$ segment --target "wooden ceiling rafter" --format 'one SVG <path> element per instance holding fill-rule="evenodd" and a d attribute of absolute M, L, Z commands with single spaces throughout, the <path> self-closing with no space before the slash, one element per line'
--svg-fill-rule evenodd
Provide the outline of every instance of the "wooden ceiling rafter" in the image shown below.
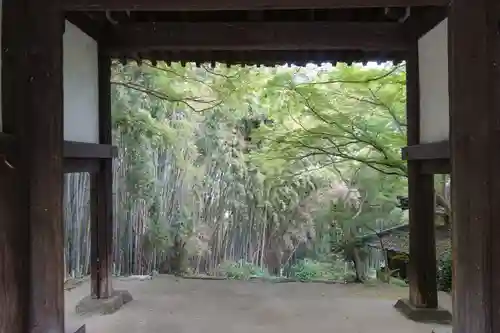
<path fill-rule="evenodd" d="M 80 21 L 86 24 L 87 28 L 78 25 L 85 31 L 94 32 L 95 27 L 99 27 L 100 33 L 92 35 L 112 57 L 123 61 L 180 62 L 207 63 L 222 62 L 231 65 L 277 65 L 288 64 L 303 65 L 307 63 L 389 61 L 399 62 L 405 58 L 408 36 L 412 34 L 412 23 L 420 18 L 419 13 L 444 8 L 448 0 L 307 0 L 238 0 L 220 7 L 226 0 L 62 0 L 67 3 L 78 4 L 70 14 L 76 17 L 80 16 L 88 18 Z"/>
<path fill-rule="evenodd" d="M 410 7 L 431 6 L 447 6 L 450 0 L 306 0 L 217 0 L 107 0 L 62 0 L 64 8 L 71 11 L 78 10 L 120 10 L 183 11 L 204 10 L 208 11 L 221 10 L 256 10 L 279 9 L 317 9 L 340 8 Z"/>
<path fill-rule="evenodd" d="M 213 51 L 159 51 L 145 52 L 141 53 L 141 61 L 148 61 L 154 66 L 160 62 L 164 62 L 169 65 L 172 63 L 190 63 L 214 67 L 216 63 L 221 63 L 229 65 L 254 66 L 263 65 L 261 66 L 294 65 L 301 66 L 310 63 L 335 63 L 339 62 L 350 63 L 365 63 L 373 61 L 383 62 L 390 61 L 398 63 L 405 59 L 405 51 L 383 52 L 355 51 L 351 50 L 333 51 L 288 51 L 283 51 Z M 130 61 L 137 61 L 137 55 L 132 52 L 128 53 L 123 51 L 119 53 L 110 52 L 110 56 L 114 59 L 118 59 L 123 65 Z"/>
<path fill-rule="evenodd" d="M 296 50 L 313 51 L 348 50 L 370 50 L 403 51 L 408 48 L 408 42 L 402 25 L 398 23 L 304 22 L 243 22 L 211 23 L 162 23 L 140 23 L 124 24 L 109 30 L 105 40 L 106 48 L 114 52 L 128 51 L 145 52 L 154 50 L 205 51 L 292 51 Z"/>

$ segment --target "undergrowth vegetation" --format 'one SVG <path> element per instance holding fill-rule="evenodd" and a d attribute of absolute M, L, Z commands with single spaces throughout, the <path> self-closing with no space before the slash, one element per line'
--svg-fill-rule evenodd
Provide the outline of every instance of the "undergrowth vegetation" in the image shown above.
<path fill-rule="evenodd" d="M 449 292 L 452 290 L 452 257 L 450 252 L 445 252 L 438 260 L 438 273 L 437 279 L 438 289 L 442 291 Z"/>

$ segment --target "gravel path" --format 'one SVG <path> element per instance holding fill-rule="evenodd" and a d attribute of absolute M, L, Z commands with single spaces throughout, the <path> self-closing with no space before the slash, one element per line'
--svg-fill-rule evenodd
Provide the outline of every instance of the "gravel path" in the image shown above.
<path fill-rule="evenodd" d="M 119 280 L 114 283 L 115 289 L 126 289 L 132 293 L 134 300 L 115 314 L 106 316 L 78 317 L 74 312 L 75 304 L 89 292 L 88 282 L 66 293 L 66 321 L 86 322 L 88 333 L 267 333 L 284 332 L 288 333 L 321 332 L 350 333 L 366 332 L 375 333 L 432 333 L 451 333 L 451 327 L 415 323 L 407 320 L 392 308 L 398 298 L 407 296 L 407 288 L 384 285 L 376 286 L 311 284 L 301 283 L 283 283 L 277 284 L 255 281 L 222 281 L 186 280 L 165 276 L 159 276 L 152 280 L 146 281 L 131 280 L 127 281 Z M 452 304 L 448 295 L 441 295 L 443 306 L 448 308 Z"/>

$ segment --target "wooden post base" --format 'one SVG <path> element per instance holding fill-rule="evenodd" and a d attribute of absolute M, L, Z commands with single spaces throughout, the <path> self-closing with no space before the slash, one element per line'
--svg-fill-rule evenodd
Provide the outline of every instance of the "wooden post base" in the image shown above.
<path fill-rule="evenodd" d="M 120 309 L 124 305 L 132 301 L 133 299 L 132 295 L 126 290 L 114 290 L 111 296 L 107 298 L 95 298 L 90 295 L 81 300 L 76 307 L 76 313 L 81 314 L 98 314 L 105 315 L 114 313 Z"/>
<path fill-rule="evenodd" d="M 440 307 L 434 308 L 422 308 L 414 306 L 408 299 L 400 299 L 394 306 L 399 312 L 409 319 L 417 322 L 430 323 L 447 324 L 451 324 L 452 320 L 452 315 L 449 311 L 445 309 Z"/>

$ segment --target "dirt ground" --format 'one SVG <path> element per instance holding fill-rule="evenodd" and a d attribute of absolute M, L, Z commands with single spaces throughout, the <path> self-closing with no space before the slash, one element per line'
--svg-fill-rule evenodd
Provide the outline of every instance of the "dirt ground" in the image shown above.
<path fill-rule="evenodd" d="M 187 280 L 164 276 L 159 276 L 152 280 L 145 281 L 131 280 L 117 280 L 114 284 L 115 289 L 127 289 L 135 299 L 114 314 L 105 316 L 78 317 L 74 310 L 78 301 L 89 293 L 89 285 L 86 283 L 66 293 L 66 321 L 86 323 L 88 333 L 229 333 L 266 333 L 285 332 L 289 333 L 320 332 L 351 333 L 365 332 L 376 333 L 432 333 L 451 333 L 451 326 L 419 324 L 407 320 L 394 309 L 393 305 L 398 298 L 407 296 L 408 290 L 401 287 L 385 285 L 370 286 L 356 285 L 336 285 L 312 283 L 281 283 L 277 284 L 255 281 L 223 281 Z M 440 298 L 441 305 L 447 309 L 452 305 L 448 295 L 442 294 Z"/>

